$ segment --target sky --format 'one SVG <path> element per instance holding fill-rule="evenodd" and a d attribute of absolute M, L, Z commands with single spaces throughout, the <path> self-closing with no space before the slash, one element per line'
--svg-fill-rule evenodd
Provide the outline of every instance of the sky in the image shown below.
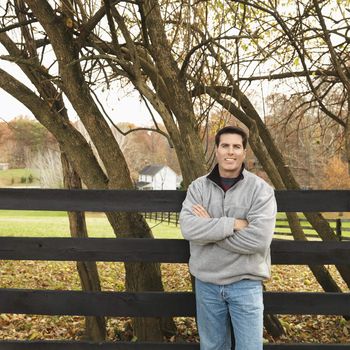
<path fill-rule="evenodd" d="M 132 93 L 127 96 L 121 96 L 114 98 L 110 97 L 107 101 L 103 101 L 103 107 L 107 110 L 109 115 L 115 123 L 124 122 L 128 122 L 143 126 L 150 125 L 152 121 L 151 117 L 144 103 L 140 101 L 138 94 Z M 0 119 L 8 121 L 19 116 L 28 116 L 34 118 L 32 113 L 24 105 L 0 88 Z M 75 120 L 77 116 L 74 110 L 68 108 L 70 117 Z"/>
<path fill-rule="evenodd" d="M 139 94 L 135 91 L 130 91 L 118 90 L 114 89 L 104 93 L 100 92 L 98 94 L 103 107 L 112 119 L 114 123 L 125 122 L 129 122 L 141 126 L 150 126 L 152 123 L 152 118 L 144 102 L 140 100 Z M 0 119 L 7 121 L 19 116 L 23 116 L 34 117 L 30 110 L 28 110 L 25 106 L 2 89 L 0 87 Z M 26 83 L 27 87 L 32 87 L 31 83 L 28 80 L 15 64 L 0 60 L 0 67 L 16 77 L 18 79 Z M 77 115 L 73 108 L 67 105 L 69 115 L 72 120 L 77 119 Z"/>
<path fill-rule="evenodd" d="M 128 122 L 143 127 L 153 127 L 154 125 L 150 113 L 145 104 L 140 98 L 139 93 L 131 88 L 127 89 L 122 89 L 112 88 L 104 92 L 100 91 L 96 93 L 99 97 L 104 109 L 115 124 L 122 122 Z M 12 119 L 19 116 L 26 116 L 34 118 L 33 114 L 24 105 L 0 88 L 0 120 L 10 121 Z M 265 116 L 265 106 L 264 102 L 269 93 L 276 91 L 276 86 L 271 82 L 265 81 L 261 83 L 254 83 L 250 84 L 249 91 L 254 92 L 250 96 L 255 107 L 258 111 L 263 120 Z M 18 67 L 13 63 L 0 60 L 0 68 L 5 70 L 34 90 L 33 85 Z M 74 121 L 78 119 L 77 114 L 66 99 L 65 103 L 67 107 L 70 119 Z M 161 119 L 156 112 L 152 109 L 153 113 L 157 121 L 162 123 Z"/>

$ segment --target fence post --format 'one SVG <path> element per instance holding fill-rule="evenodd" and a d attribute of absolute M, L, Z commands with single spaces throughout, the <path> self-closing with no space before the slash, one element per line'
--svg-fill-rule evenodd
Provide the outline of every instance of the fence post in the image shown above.
<path fill-rule="evenodd" d="M 176 224 L 176 228 L 178 226 L 179 216 L 179 212 L 174 213 L 176 214 L 175 218 Z"/>
<path fill-rule="evenodd" d="M 336 233 L 339 239 L 340 242 L 342 239 L 341 224 L 341 220 L 342 219 L 338 218 L 336 220 Z"/>
<path fill-rule="evenodd" d="M 168 225 L 170 225 L 171 214 L 172 213 L 168 212 Z"/>

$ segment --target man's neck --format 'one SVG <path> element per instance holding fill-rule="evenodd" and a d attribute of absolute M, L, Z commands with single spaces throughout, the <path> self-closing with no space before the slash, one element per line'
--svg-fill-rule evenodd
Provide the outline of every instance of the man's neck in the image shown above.
<path fill-rule="evenodd" d="M 232 178 L 230 179 L 236 178 L 240 175 L 243 169 L 243 167 L 242 166 L 239 170 L 233 171 L 235 172 L 226 171 L 220 168 L 220 165 L 218 168 L 220 177 L 223 178 Z"/>

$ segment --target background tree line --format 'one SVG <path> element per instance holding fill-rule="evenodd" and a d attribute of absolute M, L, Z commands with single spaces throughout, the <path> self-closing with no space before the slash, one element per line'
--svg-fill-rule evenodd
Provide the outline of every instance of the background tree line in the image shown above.
<path fill-rule="evenodd" d="M 311 125 L 302 125 L 296 121 L 291 122 L 285 117 L 281 117 L 296 104 L 294 99 L 289 100 L 284 94 L 267 95 L 268 113 L 265 119 L 266 124 L 273 138 L 302 187 L 310 189 L 349 189 L 349 183 L 347 176 L 346 154 L 338 148 L 338 140 L 335 131 L 332 138 L 329 134 L 326 139 L 317 123 Z M 26 168 L 39 170 L 40 183 L 43 188 L 57 188 L 63 186 L 63 178 L 59 146 L 52 134 L 35 120 L 21 116 L 7 122 L 0 122 L 0 162 L 9 163 L 9 168 Z M 141 130 L 125 135 L 120 134 L 113 126 L 112 131 L 125 156 L 134 183 L 138 182 L 138 175 L 140 170 L 147 165 L 154 164 L 166 164 L 179 174 L 180 169 L 174 149 L 169 145 L 168 140 L 161 134 L 147 130 Z M 248 151 L 247 165 L 249 169 L 268 180 L 268 177 L 251 151 Z M 215 128 L 223 117 L 219 115 L 211 115 L 213 125 L 209 132 L 209 137 L 206 141 L 213 150 Z M 137 125 L 125 123 L 117 123 L 117 127 L 125 131 L 136 129 Z M 76 126 L 88 139 L 88 135 L 78 121 Z"/>
<path fill-rule="evenodd" d="M 19 117 L 7 122 L 0 122 L 0 162 L 9 163 L 9 168 L 27 168 L 39 170 L 42 187 L 57 188 L 63 186 L 63 179 L 59 145 L 51 133 L 35 120 L 24 117 Z M 136 133 L 131 133 L 127 136 L 121 135 L 114 127 L 112 130 L 124 154 L 129 167 L 131 176 L 135 184 L 138 180 L 139 171 L 147 165 L 154 164 L 162 164 L 167 165 L 180 174 L 180 171 L 175 152 L 170 146 L 166 138 L 158 133 L 146 130 L 141 130 Z M 126 131 L 136 127 L 135 125 L 126 123 L 118 123 L 118 128 L 122 128 Z M 88 139 L 88 135 L 81 125 L 77 122 L 77 127 Z"/>

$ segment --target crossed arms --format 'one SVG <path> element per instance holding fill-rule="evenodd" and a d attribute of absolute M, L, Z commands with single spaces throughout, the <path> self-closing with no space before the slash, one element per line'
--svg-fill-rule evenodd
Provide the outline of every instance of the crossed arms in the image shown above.
<path fill-rule="evenodd" d="M 198 244 L 216 244 L 222 248 L 238 254 L 265 254 L 269 247 L 271 242 L 275 224 L 276 210 L 276 203 L 273 189 L 267 186 L 261 188 L 261 189 L 254 198 L 246 218 L 237 218 L 224 216 L 220 217 L 210 217 L 208 210 L 200 204 L 202 196 L 200 191 L 194 186 L 190 186 L 180 215 L 180 221 L 182 233 L 185 239 Z"/>
<path fill-rule="evenodd" d="M 207 211 L 204 207 L 198 204 L 194 204 L 192 207 L 193 214 L 197 216 L 198 217 L 206 218 L 210 218 L 210 216 Z M 248 225 L 248 221 L 244 219 L 235 219 L 234 222 L 233 227 L 233 231 L 238 231 L 247 227 Z"/>

